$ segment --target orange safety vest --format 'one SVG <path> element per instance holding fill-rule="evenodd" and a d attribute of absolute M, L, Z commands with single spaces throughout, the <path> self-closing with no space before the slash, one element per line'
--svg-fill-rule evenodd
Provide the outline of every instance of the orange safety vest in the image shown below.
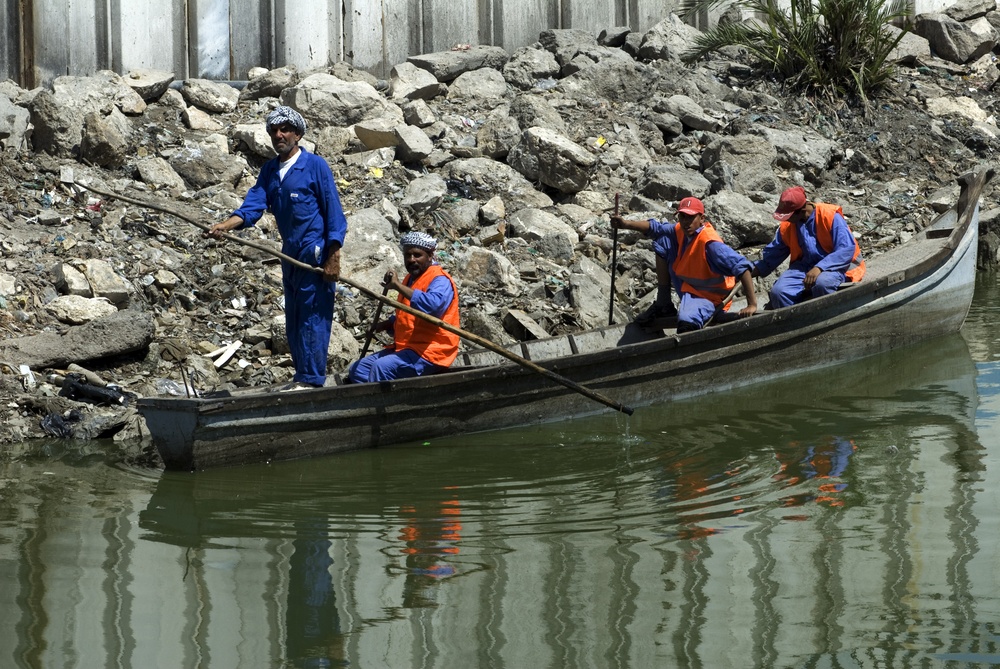
<path fill-rule="evenodd" d="M 440 366 L 450 366 L 458 354 L 459 336 L 413 315 L 397 309 L 394 327 L 394 350 L 409 349 L 414 351 L 427 361 Z M 426 291 L 433 279 L 439 276 L 447 277 L 452 286 L 454 296 L 441 320 L 457 328 L 459 324 L 458 293 L 453 280 L 440 266 L 435 264 L 428 267 L 416 280 L 412 285 L 412 289 Z M 398 300 L 409 307 L 410 301 L 400 294 Z M 404 280 L 404 285 L 410 286 L 412 276 L 408 275 Z"/>
<path fill-rule="evenodd" d="M 819 202 L 814 204 L 815 210 L 814 216 L 817 240 L 823 250 L 828 254 L 833 250 L 832 230 L 835 214 L 840 214 L 843 218 L 843 212 L 841 206 Z M 783 241 L 790 251 L 790 263 L 794 263 L 803 256 L 798 240 L 795 224 L 790 221 L 783 221 L 780 226 L 780 233 Z M 866 267 L 864 261 L 861 257 L 860 247 L 854 239 L 855 251 L 848 269 L 845 273 L 848 281 L 857 282 L 861 280 L 865 273 Z"/>
<path fill-rule="evenodd" d="M 688 240 L 686 248 L 682 246 L 685 240 L 685 234 L 680 224 L 674 225 L 678 246 L 678 255 L 674 261 L 672 269 L 676 277 L 682 281 L 681 291 L 709 300 L 714 304 L 719 305 L 737 283 L 734 277 L 721 275 L 712 270 L 707 260 L 706 247 L 711 242 L 723 243 L 721 238 L 710 223 L 706 221 L 700 231 L 692 238 Z M 723 309 L 728 310 L 728 303 Z M 679 251 L 684 248 L 683 255 Z"/>

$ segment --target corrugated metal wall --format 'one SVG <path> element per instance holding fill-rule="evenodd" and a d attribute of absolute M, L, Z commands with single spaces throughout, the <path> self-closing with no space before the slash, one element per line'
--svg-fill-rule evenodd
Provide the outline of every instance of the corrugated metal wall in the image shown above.
<path fill-rule="evenodd" d="M 509 51 L 536 41 L 540 31 L 550 28 L 579 28 L 595 32 L 617 25 L 627 25 L 643 31 L 665 16 L 677 0 L 0 0 L 0 78 L 10 78 L 26 88 L 42 85 L 61 75 L 87 75 L 101 69 L 112 69 L 123 74 L 140 67 L 171 71 L 178 78 L 245 79 L 251 66 L 276 67 L 289 64 L 305 67 L 323 66 L 341 60 L 385 77 L 392 66 L 415 54 L 449 49 L 457 43 L 500 45 Z"/>
<path fill-rule="evenodd" d="M 637 31 L 645 31 L 676 7 L 680 0 L 0 0 L 0 78 L 9 78 L 29 89 L 63 75 L 87 75 L 103 68 L 124 74 L 137 67 L 172 71 L 176 78 L 245 79 L 253 66 L 275 67 L 292 64 L 303 68 L 323 66 L 342 60 L 385 78 L 392 66 L 412 55 L 448 49 L 458 43 L 499 45 L 510 51 L 537 40 L 540 31 L 551 28 L 578 28 L 596 33 L 607 27 L 626 25 Z M 946 6 L 951 0 L 922 0 L 915 3 L 916 11 L 931 11 Z"/>

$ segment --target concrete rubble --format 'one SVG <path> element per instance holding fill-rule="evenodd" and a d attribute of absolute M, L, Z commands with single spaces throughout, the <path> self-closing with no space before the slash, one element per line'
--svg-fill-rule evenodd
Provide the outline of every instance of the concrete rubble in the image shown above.
<path fill-rule="evenodd" d="M 280 267 L 271 255 L 242 245 L 209 240 L 181 218 L 87 192 L 81 183 L 163 204 L 209 223 L 223 219 L 239 204 L 271 150 L 262 119 L 278 103 L 297 107 L 310 125 L 302 144 L 330 162 L 349 221 L 343 275 L 376 291 L 386 270 L 401 268 L 400 232 L 419 228 L 440 238 L 438 258 L 459 282 L 463 328 L 501 344 L 605 325 L 610 297 L 612 237 L 608 218 L 617 200 L 627 217 L 671 217 L 677 199 L 697 195 L 724 239 L 753 260 L 775 231 L 772 210 L 783 187 L 802 183 L 812 199 L 840 203 L 868 258 L 906 240 L 957 198 L 956 177 L 993 160 L 999 146 L 994 88 L 1000 76 L 994 54 L 1000 20 L 994 3 L 966 3 L 920 18 L 897 52 L 900 64 L 889 94 L 862 107 L 788 94 L 777 84 L 754 75 L 739 51 L 688 66 L 679 59 L 694 30 L 673 16 L 641 35 L 613 26 L 597 36 L 578 30 L 545 30 L 537 43 L 509 54 L 499 47 L 474 46 L 412 57 L 383 82 L 342 62 L 323 70 L 262 69 L 242 88 L 205 80 L 176 81 L 170 72 L 143 71 L 60 77 L 48 88 L 28 91 L 7 80 L 0 85 L 0 445 L 47 437 L 114 438 L 123 444 L 139 444 L 144 431 L 132 398 L 284 382 L 293 375 L 284 332 Z M 619 238 L 614 319 L 625 323 L 654 298 L 655 278 L 651 241 L 623 232 Z M 357 355 L 378 304 L 341 285 L 330 352 L 330 373 L 342 373 Z M 121 402 L 103 405 L 59 395 L 71 366 L 120 390 Z M 997 192 L 988 186 L 982 206 L 981 266 L 992 267 L 1000 260 Z M 239 234 L 279 249 L 275 221 L 267 214 L 258 226 Z"/>

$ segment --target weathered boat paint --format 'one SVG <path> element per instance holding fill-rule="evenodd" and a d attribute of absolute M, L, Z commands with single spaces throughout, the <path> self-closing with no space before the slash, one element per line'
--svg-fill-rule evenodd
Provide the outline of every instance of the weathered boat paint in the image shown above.
<path fill-rule="evenodd" d="M 980 193 L 993 171 L 963 176 L 960 200 L 906 244 L 869 260 L 865 280 L 833 294 L 784 309 L 680 335 L 672 331 L 650 335 L 632 325 L 616 326 L 519 345 L 517 352 L 572 380 L 624 404 L 640 407 L 731 389 L 868 356 L 959 330 L 971 305 L 975 280 Z M 137 404 L 167 469 L 196 469 L 310 457 L 435 437 L 568 419 L 602 410 L 592 401 L 486 350 L 467 355 L 462 366 L 442 375 L 371 384 L 346 385 L 284 393 L 253 389 L 196 398 L 144 398 Z"/>

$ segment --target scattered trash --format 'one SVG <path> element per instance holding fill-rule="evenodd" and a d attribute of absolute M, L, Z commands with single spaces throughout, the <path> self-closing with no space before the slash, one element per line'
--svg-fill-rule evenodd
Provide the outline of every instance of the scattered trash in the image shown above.
<path fill-rule="evenodd" d="M 22 386 L 27 390 L 33 389 L 36 385 L 36 380 L 29 366 L 21 364 L 18 369 L 21 376 Z"/>
<path fill-rule="evenodd" d="M 113 385 L 102 387 L 90 384 L 84 375 L 70 372 L 65 376 L 59 395 L 66 398 L 98 405 L 108 405 L 129 406 L 132 400 L 136 398 L 135 394 L 124 392 L 120 387 Z"/>
<path fill-rule="evenodd" d="M 242 345 L 242 341 L 238 340 L 209 353 L 207 357 L 215 359 L 213 365 L 218 369 L 225 365 L 235 354 Z"/>
<path fill-rule="evenodd" d="M 41 427 L 45 434 L 59 438 L 73 438 L 73 426 L 81 421 L 83 417 L 79 410 L 74 409 L 67 412 L 65 416 L 54 413 L 48 415 L 43 418 L 41 422 Z"/>
<path fill-rule="evenodd" d="M 460 180 L 452 179 L 447 179 L 446 184 L 449 194 L 466 199 L 474 199 L 474 194 L 471 186 Z"/>
<path fill-rule="evenodd" d="M 186 394 L 184 385 L 173 380 L 164 378 L 158 378 L 153 383 L 153 387 L 159 395 L 184 396 L 188 396 L 188 392 Z"/>

